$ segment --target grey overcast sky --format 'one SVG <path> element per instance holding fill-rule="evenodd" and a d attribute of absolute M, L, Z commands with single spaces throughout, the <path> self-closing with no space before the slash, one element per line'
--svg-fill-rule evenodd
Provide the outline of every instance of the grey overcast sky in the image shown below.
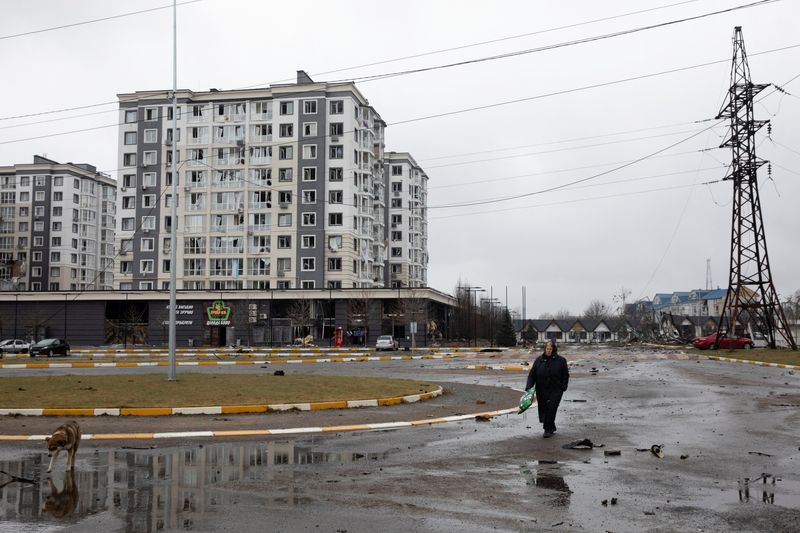
<path fill-rule="evenodd" d="M 429 286 L 451 293 L 459 278 L 492 291 L 512 308 L 520 308 L 522 285 L 528 287 L 527 317 L 564 309 L 579 314 L 593 298 L 609 303 L 623 285 L 637 298 L 706 286 L 706 259 L 711 260 L 713 286 L 728 284 L 732 182 L 721 183 L 731 151 L 718 148 L 726 128 L 713 122 L 729 86 L 733 26 L 742 25 L 754 83 L 777 83 L 787 92 L 763 91 L 756 108 L 757 118 L 772 120 L 771 139 L 764 128 L 758 135 L 758 155 L 772 162 L 772 177 L 762 167 L 760 189 L 773 278 L 782 297 L 800 288 L 797 236 L 800 229 L 800 58 L 800 1 L 784 0 L 601 40 L 591 38 L 751 4 L 756 0 L 477 1 L 298 1 L 287 3 L 239 0 L 203 0 L 178 6 L 178 86 L 194 90 L 229 89 L 291 80 L 300 68 L 319 81 L 333 81 L 448 64 L 588 39 L 585 43 L 360 83 L 359 87 L 387 123 L 386 150 L 409 151 L 429 173 Z M 0 27 L 0 109 L 1 118 L 114 101 L 117 93 L 172 87 L 172 23 L 171 8 L 45 32 L 38 30 L 168 5 L 168 0 L 128 1 L 4 1 Z M 28 163 L 36 153 L 56 160 L 91 163 L 116 177 L 117 108 L 114 104 L 0 122 L 0 164 Z M 446 206 L 523 195 L 518 199 L 461 207 Z M 22 139 L 95 127 L 92 131 L 28 140 Z M 536 192 L 597 176 L 554 192 Z"/>

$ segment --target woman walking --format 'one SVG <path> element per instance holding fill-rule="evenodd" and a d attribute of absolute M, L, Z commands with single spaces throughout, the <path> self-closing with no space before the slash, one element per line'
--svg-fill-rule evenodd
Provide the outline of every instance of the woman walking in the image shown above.
<path fill-rule="evenodd" d="M 548 340 L 545 345 L 544 352 L 534 362 L 528 376 L 525 390 L 529 390 L 532 386 L 536 386 L 536 395 L 540 422 L 543 424 L 544 438 L 550 438 L 556 431 L 555 418 L 563 393 L 568 389 L 569 373 L 566 359 L 557 354 L 557 347 L 554 340 Z"/>

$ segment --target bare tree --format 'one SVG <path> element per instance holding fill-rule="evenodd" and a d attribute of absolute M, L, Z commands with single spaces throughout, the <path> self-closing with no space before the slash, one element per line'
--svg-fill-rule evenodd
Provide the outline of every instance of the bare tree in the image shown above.
<path fill-rule="evenodd" d="M 612 300 L 617 306 L 617 314 L 621 317 L 625 316 L 626 304 L 632 293 L 631 290 L 627 289 L 626 287 L 622 286 L 618 292 L 612 296 Z"/>
<path fill-rule="evenodd" d="M 599 300 L 592 300 L 589 305 L 584 312 L 583 315 L 585 318 L 596 319 L 603 319 L 608 318 L 610 314 L 610 310 L 607 304 Z"/>
<path fill-rule="evenodd" d="M 422 292 L 413 288 L 406 289 L 409 297 L 398 300 L 398 306 L 406 317 L 409 322 L 416 322 L 419 332 L 423 331 L 422 327 L 427 329 L 428 325 L 429 303 L 427 299 L 422 296 Z M 416 347 L 416 336 L 412 332 L 412 349 Z"/>
<path fill-rule="evenodd" d="M 785 315 L 788 320 L 797 320 L 800 316 L 800 290 L 797 290 L 791 295 L 785 298 L 782 304 L 783 306 Z"/>
<path fill-rule="evenodd" d="M 288 307 L 286 312 L 287 316 L 291 321 L 294 328 L 294 337 L 306 337 L 308 329 L 313 320 L 313 301 L 309 300 L 294 300 Z"/>
<path fill-rule="evenodd" d="M 569 310 L 564 309 L 560 309 L 554 314 L 553 318 L 557 319 L 558 320 L 563 320 L 572 318 L 573 316 Z"/>
<path fill-rule="evenodd" d="M 370 305 L 369 290 L 362 290 L 353 297 L 348 299 L 347 308 L 347 318 L 349 327 L 356 326 L 362 328 L 363 334 L 363 343 L 365 347 L 368 339 L 368 320 Z"/>

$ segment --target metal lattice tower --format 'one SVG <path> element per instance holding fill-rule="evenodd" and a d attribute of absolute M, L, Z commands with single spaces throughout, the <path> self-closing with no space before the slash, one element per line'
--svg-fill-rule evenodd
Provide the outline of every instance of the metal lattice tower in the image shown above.
<path fill-rule="evenodd" d="M 771 277 L 757 181 L 757 171 L 766 162 L 756 156 L 755 133 L 769 121 L 754 120 L 754 97 L 770 84 L 752 84 L 741 29 L 738 25 L 734 31 L 731 82 L 726 103 L 716 118 L 730 118 L 729 136 L 719 147 L 730 147 L 732 151 L 732 161 L 728 174 L 724 179 L 733 181 L 733 210 L 729 283 L 720 318 L 718 333 L 722 333 L 729 323 L 728 331 L 734 335 L 738 318 L 745 324 L 749 322 L 767 338 L 770 347 L 776 347 L 776 334 L 780 334 L 792 348 L 796 347 Z"/>

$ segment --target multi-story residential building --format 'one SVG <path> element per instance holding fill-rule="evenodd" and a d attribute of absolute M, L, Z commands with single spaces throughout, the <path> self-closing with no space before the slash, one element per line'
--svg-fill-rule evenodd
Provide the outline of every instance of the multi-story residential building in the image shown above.
<path fill-rule="evenodd" d="M 386 220 L 389 236 L 388 248 L 387 287 L 427 287 L 427 266 L 428 262 L 427 239 L 427 185 L 428 177 L 410 154 L 403 152 L 386 152 L 385 157 L 384 170 L 387 176 L 387 209 Z"/>
<path fill-rule="evenodd" d="M 384 287 L 386 275 L 386 190 L 384 170 L 384 123 L 353 83 L 315 83 L 301 70 L 296 83 L 260 89 L 197 92 L 178 90 L 177 130 L 173 133 L 172 105 L 167 90 L 119 94 L 121 125 L 119 135 L 120 197 L 117 238 L 120 254 L 115 276 L 115 288 L 141 290 L 160 289 L 169 287 L 172 184 L 171 157 L 174 142 L 177 170 L 177 277 L 180 290 Z M 422 264 L 426 245 L 422 238 L 416 240 L 418 264 Z M 424 228 L 424 211 L 417 212 L 417 228 Z M 424 285 L 424 274 L 416 277 Z"/>
<path fill-rule="evenodd" d="M 114 242 L 116 198 L 116 184 L 110 176 L 96 171 L 95 167 L 87 164 L 59 163 L 41 156 L 34 156 L 33 163 L 0 167 L 0 289 L 17 291 L 110 290 L 113 285 Z"/>

